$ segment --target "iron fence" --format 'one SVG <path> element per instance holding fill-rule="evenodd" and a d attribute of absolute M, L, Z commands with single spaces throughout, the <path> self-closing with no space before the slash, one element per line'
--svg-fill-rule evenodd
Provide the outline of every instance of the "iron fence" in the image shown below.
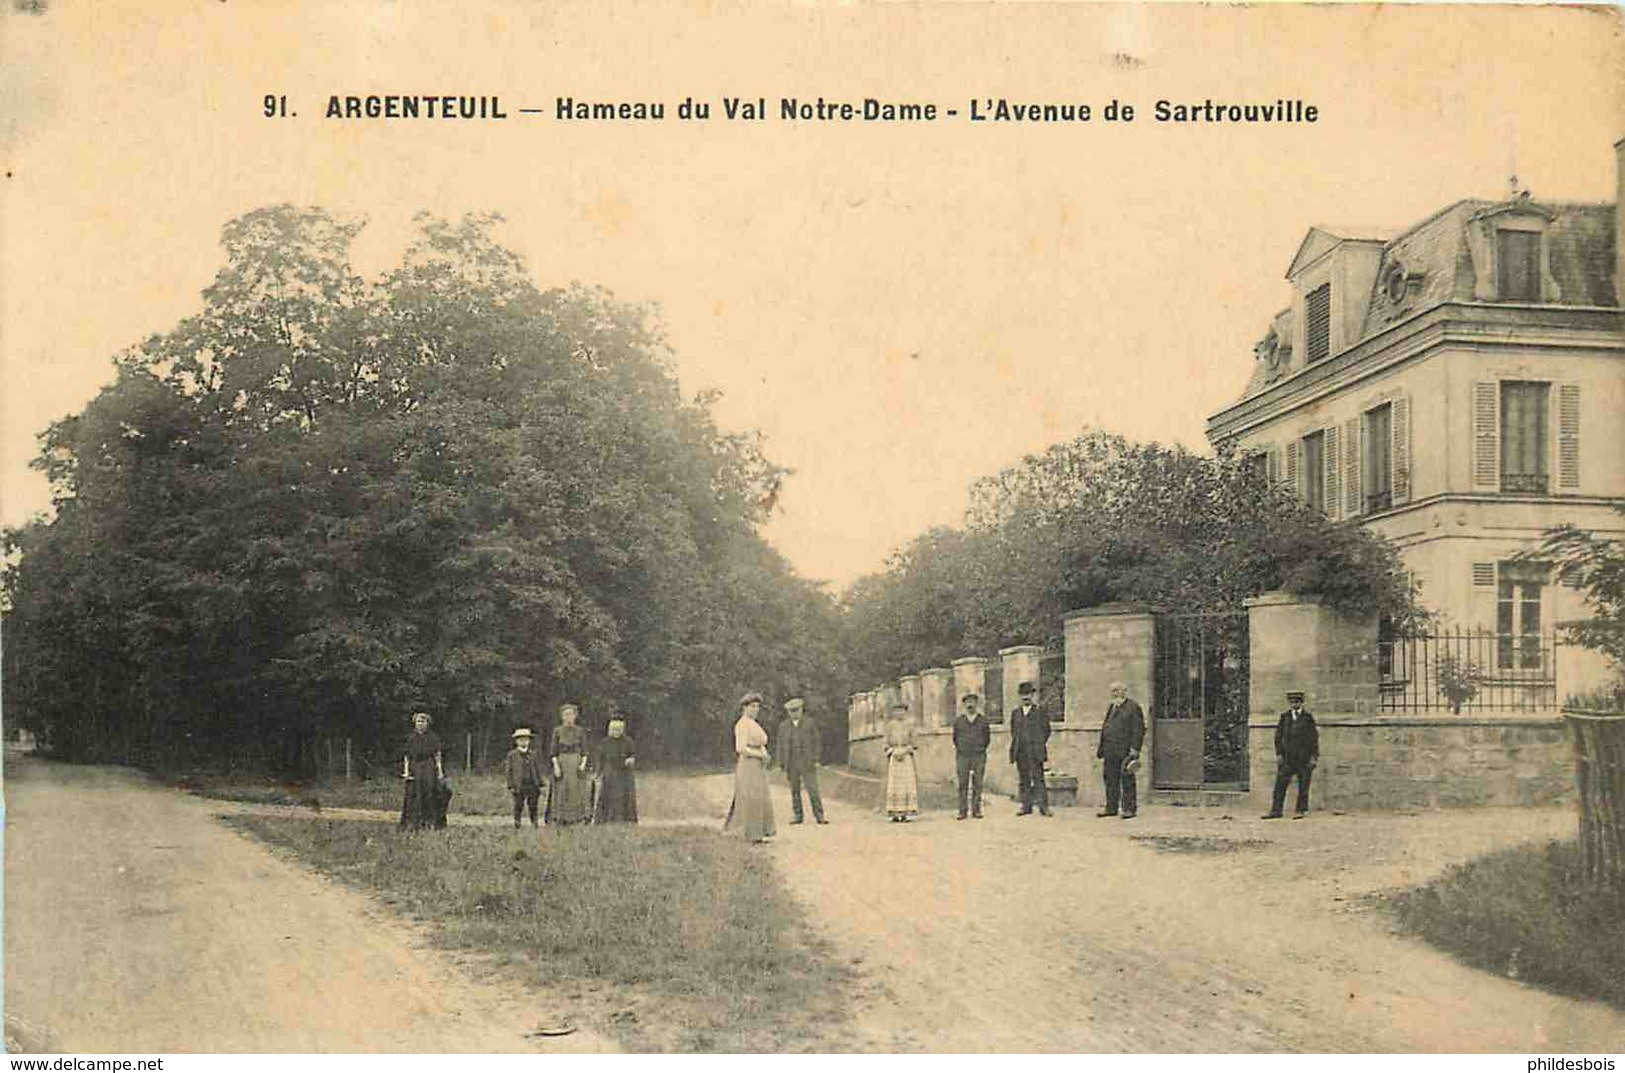
<path fill-rule="evenodd" d="M 1559 706 L 1556 673 L 1556 655 L 1559 642 L 1556 632 L 1514 634 L 1459 630 L 1380 639 L 1377 648 L 1381 710 L 1410 712 L 1555 711 Z"/>

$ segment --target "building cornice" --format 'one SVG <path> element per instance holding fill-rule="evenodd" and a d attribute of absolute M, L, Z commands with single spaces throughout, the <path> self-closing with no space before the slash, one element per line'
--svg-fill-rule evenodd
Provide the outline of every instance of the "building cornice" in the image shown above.
<path fill-rule="evenodd" d="M 1324 398 L 1362 380 L 1424 357 L 1430 352 L 1448 344 L 1499 349 L 1553 348 L 1625 351 L 1625 312 L 1615 307 L 1537 305 L 1500 303 L 1451 302 L 1439 304 L 1387 327 L 1350 348 L 1284 378 L 1261 391 L 1211 414 L 1206 425 L 1210 444 L 1232 439 L 1259 425 Z"/>

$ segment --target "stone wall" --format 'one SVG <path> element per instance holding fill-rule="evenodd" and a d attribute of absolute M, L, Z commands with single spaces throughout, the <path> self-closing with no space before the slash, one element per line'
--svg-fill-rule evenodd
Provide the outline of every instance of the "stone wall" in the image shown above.
<path fill-rule="evenodd" d="M 1541 805 L 1572 801 L 1575 791 L 1573 747 L 1559 712 L 1544 718 L 1526 713 L 1413 716 L 1356 716 L 1316 713 L 1322 753 L 1311 783 L 1311 808 L 1344 810 Z M 1272 742 L 1277 718 L 1252 720 L 1249 727 L 1250 803 L 1261 812 L 1269 808 L 1276 768 Z M 1286 808 L 1293 807 L 1296 782 L 1288 791 Z"/>

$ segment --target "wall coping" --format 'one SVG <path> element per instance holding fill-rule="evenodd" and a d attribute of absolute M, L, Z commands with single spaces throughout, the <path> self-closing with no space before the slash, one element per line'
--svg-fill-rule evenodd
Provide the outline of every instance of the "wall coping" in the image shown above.
<path fill-rule="evenodd" d="M 1625 721 L 1625 712 L 1580 708 L 1563 707 L 1562 712 L 1562 717 L 1601 721 Z"/>
<path fill-rule="evenodd" d="M 944 667 L 932 667 L 919 672 L 921 677 L 928 675 L 937 675 L 942 674 L 951 675 L 951 669 Z"/>
<path fill-rule="evenodd" d="M 1063 623 L 1081 618 L 1098 617 L 1145 617 L 1157 614 L 1161 609 L 1155 605 L 1135 602 L 1111 602 L 1088 608 L 1075 610 L 1062 615 Z"/>
<path fill-rule="evenodd" d="M 998 655 L 1001 657 L 1009 655 L 1037 653 L 1041 655 L 1045 650 L 1044 646 L 1040 645 L 1027 644 L 1012 646 L 998 650 Z"/>
<path fill-rule="evenodd" d="M 956 667 L 974 664 L 979 664 L 985 666 L 989 661 L 986 657 L 972 656 L 967 656 L 952 661 L 951 666 Z"/>
<path fill-rule="evenodd" d="M 1320 606 L 1322 602 L 1318 596 L 1311 594 L 1297 594 L 1279 591 L 1272 591 L 1243 599 L 1243 606 L 1249 609 L 1259 607 L 1297 605 L 1301 604 L 1305 605 Z"/>
<path fill-rule="evenodd" d="M 920 676 L 916 674 L 909 674 L 907 675 L 903 675 L 899 677 L 899 683 L 907 682 L 913 680 L 918 680 Z"/>
<path fill-rule="evenodd" d="M 1447 714 L 1385 715 L 1332 714 L 1314 716 L 1318 727 L 1459 727 L 1490 726 L 1498 727 L 1517 726 L 1558 727 L 1563 725 L 1562 715 L 1521 712 L 1498 712 L 1492 711 L 1458 715 Z M 1271 729 L 1278 725 L 1279 715 L 1260 721 L 1250 717 L 1248 728 Z"/>

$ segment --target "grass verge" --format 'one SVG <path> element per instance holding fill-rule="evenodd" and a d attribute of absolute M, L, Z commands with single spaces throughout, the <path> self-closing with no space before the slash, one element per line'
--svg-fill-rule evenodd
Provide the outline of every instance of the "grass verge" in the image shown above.
<path fill-rule="evenodd" d="M 400 778 L 287 784 L 252 778 L 191 775 L 180 784 L 185 790 L 215 799 L 298 807 L 370 809 L 398 813 L 401 807 L 403 790 Z M 680 818 L 713 819 L 720 823 L 726 812 L 726 799 L 720 805 L 705 797 L 693 772 L 641 772 L 638 777 L 640 815 L 652 818 Z M 481 816 L 511 815 L 512 799 L 501 774 L 452 773 L 449 779 L 454 791 L 449 811 L 454 814 Z"/>
<path fill-rule="evenodd" d="M 1515 847 L 1453 867 L 1429 884 L 1390 895 L 1390 903 L 1403 929 L 1475 966 L 1528 981 L 1562 994 L 1603 1001 L 1625 1009 L 1625 890 L 1589 887 L 1581 881 L 1579 848 L 1574 842 L 1554 842 Z"/>
<path fill-rule="evenodd" d="M 387 904 L 428 924 L 442 946 L 486 954 L 497 970 L 544 989 L 566 1008 L 549 1012 L 589 1023 L 630 1049 L 646 1051 L 828 1051 L 841 1045 L 836 1035 L 847 1018 L 848 973 L 811 931 L 763 852 L 704 828 L 591 827 L 522 834 L 503 828 L 464 827 L 409 835 L 378 822 L 241 815 L 225 821 L 289 852 L 323 873 L 381 897 Z"/>

